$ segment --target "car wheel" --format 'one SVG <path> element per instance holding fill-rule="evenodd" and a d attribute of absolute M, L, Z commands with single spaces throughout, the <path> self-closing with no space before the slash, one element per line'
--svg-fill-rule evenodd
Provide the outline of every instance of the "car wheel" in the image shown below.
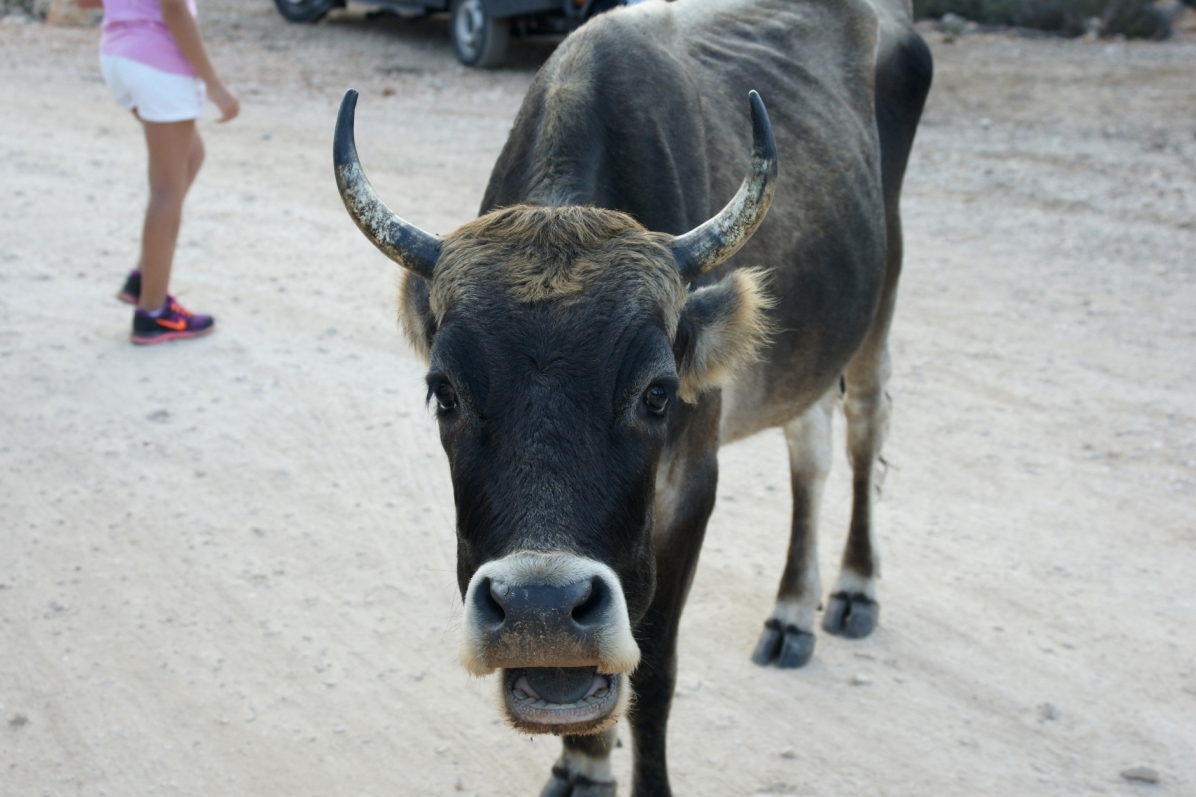
<path fill-rule="evenodd" d="M 309 23 L 317 21 L 338 4 L 335 0 L 274 0 L 276 6 L 280 13 L 289 21 L 300 23 Z"/>
<path fill-rule="evenodd" d="M 451 36 L 454 48 L 459 59 L 464 65 L 482 68 L 491 68 L 499 65 L 505 57 L 510 35 L 510 22 L 506 19 L 494 19 L 487 14 L 483 0 L 453 0 L 451 18 Z"/>

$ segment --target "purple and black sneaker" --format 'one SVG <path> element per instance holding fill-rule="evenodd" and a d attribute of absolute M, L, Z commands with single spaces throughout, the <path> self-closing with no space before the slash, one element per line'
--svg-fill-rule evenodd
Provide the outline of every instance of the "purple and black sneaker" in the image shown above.
<path fill-rule="evenodd" d="M 141 272 L 138 270 L 134 270 L 129 273 L 124 284 L 117 297 L 121 301 L 130 304 L 137 304 L 140 298 L 141 288 Z"/>
<path fill-rule="evenodd" d="M 162 311 L 157 316 L 139 308 L 135 310 L 131 338 L 132 343 L 142 345 L 155 344 L 177 339 L 193 338 L 208 334 L 214 330 L 214 320 L 210 315 L 194 314 L 182 307 L 173 297 L 167 296 L 166 303 Z"/>

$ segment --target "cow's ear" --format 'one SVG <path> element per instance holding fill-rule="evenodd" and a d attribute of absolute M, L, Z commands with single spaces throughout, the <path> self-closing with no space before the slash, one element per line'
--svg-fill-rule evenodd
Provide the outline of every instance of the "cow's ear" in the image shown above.
<path fill-rule="evenodd" d="M 740 269 L 715 284 L 695 291 L 689 296 L 682 312 L 674 345 L 680 382 L 679 396 L 686 402 L 696 403 L 701 393 L 726 383 L 737 370 L 758 360 L 762 349 L 774 330 L 767 312 L 775 303 L 768 293 L 766 272 L 762 269 Z"/>
<path fill-rule="evenodd" d="M 433 337 L 437 328 L 435 316 L 430 308 L 429 289 L 428 281 L 404 269 L 400 286 L 399 307 L 399 317 L 405 336 L 410 344 L 426 363 L 430 361 L 430 356 Z"/>

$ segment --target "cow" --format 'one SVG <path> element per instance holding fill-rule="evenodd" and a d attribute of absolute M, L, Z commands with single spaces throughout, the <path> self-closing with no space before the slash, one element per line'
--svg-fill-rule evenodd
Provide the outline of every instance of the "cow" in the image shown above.
<path fill-rule="evenodd" d="M 752 656 L 756 664 L 797 669 L 811 658 L 823 595 L 815 551 L 819 502 L 830 464 L 832 411 L 842 404 L 855 499 L 840 571 L 825 603 L 822 630 L 851 638 L 867 636 L 877 624 L 879 560 L 872 517 L 874 479 L 890 411 L 888 338 L 903 258 L 898 195 L 931 77 L 931 55 L 912 25 L 908 0 L 680 0 L 639 4 L 602 15 L 567 37 L 534 78 L 489 180 L 478 218 L 441 238 L 404 221 L 376 196 L 362 170 L 352 134 L 356 92 L 345 94 L 333 146 L 337 183 L 348 212 L 368 238 L 406 271 L 399 293 L 399 317 L 409 343 L 428 362 L 427 391 L 450 467 L 456 509 L 457 578 L 464 605 L 461 663 L 474 675 L 496 674 L 502 709 L 515 729 L 563 736 L 563 750 L 542 793 L 547 797 L 609 797 L 616 792 L 609 761 L 618 719 L 630 719 L 636 797 L 670 794 L 665 756 L 666 726 L 675 684 L 677 629 L 715 500 L 719 446 L 779 425 L 787 441 L 793 501 L 790 546 L 776 599 Z"/>

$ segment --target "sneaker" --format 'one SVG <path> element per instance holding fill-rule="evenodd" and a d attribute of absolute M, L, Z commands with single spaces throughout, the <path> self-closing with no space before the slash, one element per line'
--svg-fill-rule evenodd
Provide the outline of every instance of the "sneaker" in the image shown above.
<path fill-rule="evenodd" d="M 167 296 L 166 307 L 159 316 L 154 316 L 140 308 L 136 309 L 134 314 L 131 338 L 131 342 L 142 345 L 160 343 L 172 340 L 199 337 L 214 331 L 214 319 L 208 315 L 194 314 L 182 307 L 173 297 Z"/>
<path fill-rule="evenodd" d="M 129 273 L 123 286 L 117 296 L 120 301 L 130 304 L 137 304 L 140 298 L 141 288 L 141 274 L 139 270 L 134 270 Z"/>

